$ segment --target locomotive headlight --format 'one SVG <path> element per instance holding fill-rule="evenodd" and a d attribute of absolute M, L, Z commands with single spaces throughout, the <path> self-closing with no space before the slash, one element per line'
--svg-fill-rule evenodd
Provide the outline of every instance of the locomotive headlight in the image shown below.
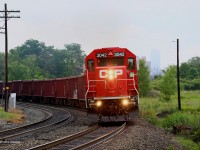
<path fill-rule="evenodd" d="M 109 71 L 108 69 L 108 77 L 111 81 L 114 77 L 114 72 L 111 68 Z"/>
<path fill-rule="evenodd" d="M 96 104 L 97 107 L 101 107 L 102 106 L 102 102 L 101 101 L 97 101 Z"/>
<path fill-rule="evenodd" d="M 125 100 L 122 100 L 122 104 L 125 106 L 126 106 L 130 103 L 129 102 L 127 99 L 123 99 Z"/>
<path fill-rule="evenodd" d="M 109 79 L 112 80 L 114 78 L 113 75 L 109 75 Z"/>

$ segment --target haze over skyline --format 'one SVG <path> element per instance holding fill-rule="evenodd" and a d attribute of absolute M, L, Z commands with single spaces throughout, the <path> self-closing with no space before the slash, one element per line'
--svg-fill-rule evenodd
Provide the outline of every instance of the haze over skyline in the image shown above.
<path fill-rule="evenodd" d="M 105 47 L 126 47 L 138 56 L 145 56 L 149 61 L 151 58 L 151 51 L 156 49 L 160 55 L 160 64 L 161 70 L 169 65 L 176 64 L 176 42 L 172 42 L 179 38 L 180 44 L 180 63 L 186 61 L 195 56 L 200 56 L 200 36 L 199 32 L 200 22 L 199 16 L 200 12 L 199 8 L 200 4 L 200 0 L 175 0 L 153 0 L 149 1 L 145 0 L 128 0 L 124 1 L 120 0 L 62 0 L 57 1 L 41 0 L 43 1 L 35 0 L 2 0 L 0 3 L 0 10 L 4 10 L 4 4 L 7 3 L 7 10 L 20 10 L 21 12 L 16 14 L 14 13 L 9 15 L 20 15 L 21 19 L 10 19 L 8 22 L 8 46 L 9 50 L 17 46 L 21 46 L 27 39 L 34 39 L 44 43 L 48 46 L 53 46 L 56 48 L 60 49 L 64 48 L 64 44 L 76 43 L 81 44 L 83 50 L 88 54 L 94 49 Z M 5 48 L 4 35 L 0 33 L 0 52 L 4 52 Z M 0 28 L 4 25 L 3 19 L 0 19 Z M 0 13 L 1 17 L 4 14 Z"/>

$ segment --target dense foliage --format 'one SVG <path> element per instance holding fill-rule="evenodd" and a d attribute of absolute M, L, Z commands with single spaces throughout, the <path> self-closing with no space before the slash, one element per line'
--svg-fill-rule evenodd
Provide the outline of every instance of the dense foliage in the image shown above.
<path fill-rule="evenodd" d="M 194 57 L 189 60 L 190 61 L 185 62 L 180 65 L 180 79 L 181 89 L 184 90 L 200 90 L 200 57 Z M 159 75 L 155 76 L 151 83 L 153 89 L 156 90 L 162 91 L 163 88 L 167 86 L 164 86 L 170 83 L 169 82 L 176 84 L 176 66 L 174 66 L 173 73 L 173 79 L 167 74 L 166 74 L 172 66 L 170 66 L 164 70 L 163 71 L 163 75 Z M 167 75 L 169 77 L 168 79 L 164 79 Z M 165 82 L 162 80 L 166 80 Z M 161 85 L 162 84 L 164 85 Z"/>
<path fill-rule="evenodd" d="M 192 58 L 188 61 L 181 64 L 180 69 L 180 74 L 182 86 L 183 86 L 185 90 L 200 90 L 200 57 L 194 57 Z"/>
<path fill-rule="evenodd" d="M 81 45 L 75 43 L 69 44 L 64 45 L 64 49 L 56 49 L 52 46 L 46 46 L 45 43 L 37 41 L 38 40 L 29 39 L 31 40 L 28 40 L 23 44 L 22 45 L 10 50 L 9 52 L 8 67 L 9 71 L 9 75 L 8 76 L 9 80 L 19 80 L 32 79 L 36 79 L 55 78 L 64 77 L 81 74 L 83 71 L 83 67 L 85 55 L 84 51 L 81 50 Z M 0 68 L 0 80 L 2 80 L 4 75 L 4 65 L 1 65 Z M 0 64 L 4 64 L 4 54 L 0 52 Z"/>

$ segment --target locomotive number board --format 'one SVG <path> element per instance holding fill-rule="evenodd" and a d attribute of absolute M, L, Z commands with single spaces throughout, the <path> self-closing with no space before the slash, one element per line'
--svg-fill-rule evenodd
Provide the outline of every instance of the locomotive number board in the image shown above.
<path fill-rule="evenodd" d="M 117 57 L 124 57 L 125 56 L 125 52 L 114 52 L 114 55 L 112 56 Z M 96 57 L 99 58 L 104 58 L 108 56 L 107 53 L 96 53 Z"/>
<path fill-rule="evenodd" d="M 114 55 L 116 57 L 124 57 L 125 55 L 125 53 L 123 52 L 115 52 Z"/>
<path fill-rule="evenodd" d="M 102 58 L 103 56 L 103 58 L 107 57 L 107 53 L 97 53 L 96 56 L 98 58 Z"/>

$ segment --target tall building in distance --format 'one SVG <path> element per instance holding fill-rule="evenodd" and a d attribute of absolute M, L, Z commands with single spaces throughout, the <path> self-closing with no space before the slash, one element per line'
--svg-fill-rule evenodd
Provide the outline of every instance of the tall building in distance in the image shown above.
<path fill-rule="evenodd" d="M 151 51 L 151 74 L 152 78 L 153 76 L 161 74 L 160 61 L 160 52 L 157 50 L 155 49 Z"/>
<path fill-rule="evenodd" d="M 149 70 L 150 73 L 151 71 L 151 61 L 147 61 L 146 57 L 144 56 L 142 56 L 141 59 L 142 59 L 146 62 L 145 63 Z"/>

